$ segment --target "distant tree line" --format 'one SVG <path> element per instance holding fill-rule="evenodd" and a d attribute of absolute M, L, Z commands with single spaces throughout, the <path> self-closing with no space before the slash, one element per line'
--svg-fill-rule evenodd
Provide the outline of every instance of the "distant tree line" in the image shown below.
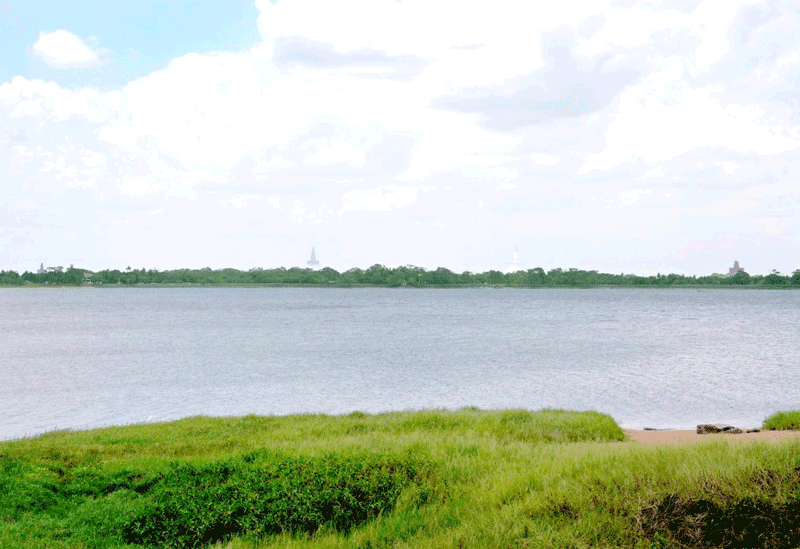
<path fill-rule="evenodd" d="M 25 272 L 21 275 L 13 271 L 0 271 L 0 285 L 96 285 L 183 284 L 216 285 L 221 284 L 272 284 L 349 286 L 358 285 L 393 287 L 449 287 L 494 285 L 524 287 L 648 286 L 657 287 L 686 286 L 715 286 L 726 287 L 756 286 L 765 287 L 800 286 L 800 268 L 789 275 L 782 275 L 773 270 L 769 275 L 751 275 L 741 270 L 733 276 L 714 274 L 700 277 L 675 274 L 649 276 L 603 273 L 572 268 L 565 270 L 558 268 L 548 271 L 538 268 L 508 273 L 492 270 L 481 273 L 463 272 L 459 274 L 442 267 L 429 270 L 411 265 L 393 268 L 375 264 L 367 269 L 353 268 L 341 273 L 329 267 L 317 270 L 296 267 L 288 268 L 238 270 L 233 268 L 214 270 L 207 268 L 195 270 L 185 269 L 163 271 L 139 269 L 105 270 L 94 273 L 84 269 L 70 268 L 63 272 L 55 271 L 40 273 Z"/>

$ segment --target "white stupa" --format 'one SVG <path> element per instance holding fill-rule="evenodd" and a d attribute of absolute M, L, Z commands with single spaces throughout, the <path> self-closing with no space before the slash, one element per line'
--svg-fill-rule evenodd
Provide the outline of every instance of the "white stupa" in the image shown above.
<path fill-rule="evenodd" d="M 506 273 L 511 273 L 523 270 L 523 266 L 521 262 L 518 257 L 518 246 L 515 247 L 514 256 L 512 262 L 508 269 L 507 268 Z"/>
<path fill-rule="evenodd" d="M 319 261 L 316 258 L 315 251 L 314 247 L 312 247 L 311 258 L 308 262 L 307 260 L 307 265 L 308 265 L 313 268 L 319 265 Z"/>

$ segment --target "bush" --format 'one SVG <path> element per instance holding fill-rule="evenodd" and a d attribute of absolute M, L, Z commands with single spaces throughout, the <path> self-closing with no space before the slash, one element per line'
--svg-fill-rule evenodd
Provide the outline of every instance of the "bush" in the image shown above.
<path fill-rule="evenodd" d="M 774 414 L 766 419 L 765 420 L 762 427 L 763 430 L 800 430 L 800 411 L 782 411 Z"/>
<path fill-rule="evenodd" d="M 529 442 L 570 442 L 593 441 L 621 441 L 625 438 L 622 430 L 610 416 L 593 411 L 577 412 L 558 409 L 543 409 L 533 412 L 522 410 L 509 410 L 502 412 L 498 424 L 494 429 L 495 434 L 502 439 L 518 440 Z"/>
<path fill-rule="evenodd" d="M 287 458 L 266 463 L 258 463 L 259 454 L 249 454 L 240 460 L 220 462 L 200 467 L 187 464 L 174 464 L 151 485 L 147 493 L 152 500 L 146 511 L 128 524 L 124 532 L 125 542 L 175 548 L 193 548 L 227 539 L 236 534 L 266 535 L 287 532 L 313 533 L 324 525 L 345 533 L 380 514 L 391 510 L 406 484 L 422 479 L 423 466 L 412 461 L 378 456 L 346 457 L 331 455 L 320 458 Z"/>
<path fill-rule="evenodd" d="M 22 461 L 4 456 L 0 456 L 0 495 L 0 520 L 17 519 L 27 512 L 40 512 L 73 507 L 90 498 L 98 498 L 119 490 L 130 489 L 144 474 L 139 472 L 124 470 L 105 477 L 90 468 L 68 468 L 55 467 L 51 470 Z"/>
<path fill-rule="evenodd" d="M 800 501 L 794 500 L 782 505 L 775 505 L 768 502 L 747 497 L 721 506 L 709 500 L 687 498 L 669 494 L 659 503 L 645 509 L 640 520 L 644 533 L 653 539 L 653 546 L 664 546 L 664 542 L 673 539 L 679 547 L 732 547 L 795 548 L 800 542 Z"/>

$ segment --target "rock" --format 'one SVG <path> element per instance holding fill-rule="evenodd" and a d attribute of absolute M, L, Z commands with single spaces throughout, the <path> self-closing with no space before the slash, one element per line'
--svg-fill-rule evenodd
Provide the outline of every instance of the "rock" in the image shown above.
<path fill-rule="evenodd" d="M 760 432 L 760 429 L 755 428 L 746 430 L 726 424 L 699 424 L 697 427 L 697 434 L 712 434 L 717 433 L 736 434 Z"/>
<path fill-rule="evenodd" d="M 736 428 L 732 426 L 725 424 L 699 424 L 697 427 L 697 434 L 707 434 L 712 433 L 727 432 Z"/>

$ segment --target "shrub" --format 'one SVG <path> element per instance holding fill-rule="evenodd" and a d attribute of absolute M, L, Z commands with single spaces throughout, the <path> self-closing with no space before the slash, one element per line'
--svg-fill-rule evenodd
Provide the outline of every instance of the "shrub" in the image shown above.
<path fill-rule="evenodd" d="M 692 548 L 729 547 L 795 548 L 800 542 L 800 501 L 794 500 L 782 505 L 746 497 L 722 506 L 706 499 L 683 498 L 676 495 L 668 495 L 660 502 L 643 510 L 640 520 L 644 533 L 653 540 L 653 546 L 662 546 L 672 538 L 678 546 Z"/>
<path fill-rule="evenodd" d="M 17 519 L 27 512 L 41 512 L 59 508 L 73 507 L 90 498 L 98 498 L 116 491 L 132 488 L 137 480 L 144 476 L 141 472 L 124 470 L 105 477 L 89 467 L 53 467 L 52 470 L 16 459 L 0 456 L 0 495 L 0 519 Z"/>
<path fill-rule="evenodd" d="M 766 419 L 763 424 L 762 429 L 767 430 L 800 430 L 800 411 L 782 411 L 774 414 Z"/>
<path fill-rule="evenodd" d="M 408 483 L 421 480 L 424 475 L 422 466 L 412 460 L 401 460 L 385 456 L 349 456 L 328 455 L 322 458 L 287 458 L 265 463 L 258 463 L 258 455 L 250 454 L 239 460 L 219 462 L 200 467 L 187 464 L 175 464 L 152 485 L 147 493 L 152 500 L 146 511 L 128 524 L 123 534 L 126 542 L 174 548 L 193 548 L 227 539 L 236 534 L 266 535 L 287 532 L 313 533 L 322 526 L 328 526 L 345 533 L 380 514 L 391 510 L 402 490 Z"/>

